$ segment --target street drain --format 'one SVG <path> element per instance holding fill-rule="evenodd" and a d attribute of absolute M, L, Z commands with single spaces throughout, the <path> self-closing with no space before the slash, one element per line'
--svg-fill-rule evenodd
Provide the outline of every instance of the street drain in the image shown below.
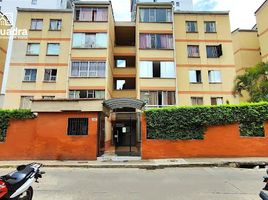
<path fill-rule="evenodd" d="M 242 164 L 237 164 L 237 168 L 248 169 L 261 168 L 265 168 L 266 166 L 266 164 L 259 164 L 255 165 L 257 164 L 245 163 L 240 163 Z"/>

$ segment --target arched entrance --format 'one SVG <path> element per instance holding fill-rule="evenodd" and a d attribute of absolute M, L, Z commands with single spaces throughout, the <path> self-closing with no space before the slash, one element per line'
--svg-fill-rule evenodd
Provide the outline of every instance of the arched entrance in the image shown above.
<path fill-rule="evenodd" d="M 141 130 L 140 124 L 141 116 L 141 112 L 145 105 L 145 102 L 137 99 L 125 98 L 114 98 L 116 99 L 111 99 L 103 101 L 103 106 L 107 117 L 109 122 L 105 125 L 110 126 L 108 125 L 110 122 L 111 129 L 109 134 L 109 128 L 106 127 L 106 136 L 112 140 L 110 142 L 111 146 L 105 149 L 109 151 L 114 150 L 114 153 L 118 156 L 140 156 Z"/>

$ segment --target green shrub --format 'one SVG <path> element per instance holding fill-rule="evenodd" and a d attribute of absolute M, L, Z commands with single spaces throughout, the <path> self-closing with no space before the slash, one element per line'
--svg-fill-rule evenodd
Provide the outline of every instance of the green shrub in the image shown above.
<path fill-rule="evenodd" d="M 35 115 L 29 110 L 0 110 L 0 141 L 4 141 L 6 136 L 7 129 L 9 125 L 9 121 L 15 119 L 28 119 L 35 118 Z"/>
<path fill-rule="evenodd" d="M 224 125 L 238 123 L 240 124 L 240 132 L 241 136 L 250 136 L 257 137 L 264 136 L 264 127 L 263 123 L 268 120 L 268 103 L 262 102 L 261 103 L 247 104 L 233 105 L 211 106 L 174 107 L 170 107 L 146 110 L 145 113 L 147 124 L 147 138 L 152 139 L 180 140 L 203 139 L 205 130 L 206 127 L 216 125 Z"/>

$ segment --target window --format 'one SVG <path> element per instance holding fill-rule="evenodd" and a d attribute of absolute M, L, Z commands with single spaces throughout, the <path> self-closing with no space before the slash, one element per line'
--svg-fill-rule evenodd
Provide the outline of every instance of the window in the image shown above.
<path fill-rule="evenodd" d="M 69 118 L 68 121 L 68 135 L 75 135 L 73 136 L 82 135 L 88 135 L 88 118 Z"/>
<path fill-rule="evenodd" d="M 42 30 L 43 26 L 43 19 L 31 19 L 31 25 L 30 30 Z"/>
<path fill-rule="evenodd" d="M 203 105 L 203 97 L 191 97 L 191 101 L 192 105 Z"/>
<path fill-rule="evenodd" d="M 140 48 L 145 49 L 173 49 L 173 38 L 171 34 L 140 34 Z"/>
<path fill-rule="evenodd" d="M 104 99 L 105 97 L 105 91 L 101 90 L 71 90 L 69 93 L 69 98 L 72 99 L 87 99 L 85 98 L 94 99 Z"/>
<path fill-rule="evenodd" d="M 106 48 L 107 46 L 107 34 L 105 33 L 74 33 L 73 36 L 73 48 Z"/>
<path fill-rule="evenodd" d="M 223 55 L 222 52 L 222 45 L 218 45 L 216 46 L 206 46 L 207 58 L 218 58 Z"/>
<path fill-rule="evenodd" d="M 51 100 L 55 99 L 55 96 L 42 96 L 42 99 L 45 100 Z"/>
<path fill-rule="evenodd" d="M 33 5 L 37 5 L 37 0 L 32 0 L 31 3 Z"/>
<path fill-rule="evenodd" d="M 58 56 L 60 51 L 60 44 L 58 43 L 48 43 L 47 46 L 47 55 L 49 55 Z"/>
<path fill-rule="evenodd" d="M 74 77 L 105 77 L 106 62 L 101 62 L 93 61 L 95 62 L 87 61 L 74 61 L 72 62 L 71 71 L 71 76 Z"/>
<path fill-rule="evenodd" d="M 77 8 L 76 11 L 76 20 L 81 21 L 108 21 L 108 9 L 106 8 Z"/>
<path fill-rule="evenodd" d="M 45 69 L 44 80 L 44 81 L 51 82 L 55 82 L 56 81 L 57 73 L 57 69 Z"/>
<path fill-rule="evenodd" d="M 24 72 L 24 81 L 36 81 L 37 71 L 37 69 L 25 69 Z"/>
<path fill-rule="evenodd" d="M 136 78 L 114 78 L 114 90 L 134 90 L 136 87 Z"/>
<path fill-rule="evenodd" d="M 209 70 L 208 73 L 209 79 L 209 83 L 221 83 L 221 71 L 217 70 Z"/>
<path fill-rule="evenodd" d="M 31 107 L 31 99 L 32 101 L 34 97 L 32 96 L 21 96 L 20 103 L 20 109 L 30 109 Z"/>
<path fill-rule="evenodd" d="M 27 55 L 39 55 L 39 51 L 40 45 L 39 43 L 28 43 L 27 48 L 26 56 Z"/>
<path fill-rule="evenodd" d="M 51 18 L 50 23 L 49 30 L 54 31 L 56 31 L 61 30 L 62 20 L 52 19 Z"/>
<path fill-rule="evenodd" d="M 189 73 L 189 82 L 192 83 L 202 83 L 201 70 L 190 70 Z"/>
<path fill-rule="evenodd" d="M 127 64 L 126 61 L 127 60 L 116 60 L 116 67 L 121 68 L 125 68 Z"/>
<path fill-rule="evenodd" d="M 172 22 L 172 13 L 171 9 L 159 8 L 141 8 L 140 11 L 140 21 L 143 22 Z"/>
<path fill-rule="evenodd" d="M 170 105 L 174 105 L 176 104 L 175 93 L 174 91 L 141 91 L 141 100 L 145 101 L 146 102 L 148 107 L 160 107 Z"/>
<path fill-rule="evenodd" d="M 197 33 L 198 32 L 197 25 L 197 21 L 186 21 L 186 32 L 191 33 Z"/>
<path fill-rule="evenodd" d="M 208 21 L 204 22 L 205 29 L 204 27 L 206 33 L 215 33 L 216 31 L 216 22 L 214 21 Z"/>
<path fill-rule="evenodd" d="M 164 78 L 175 78 L 175 66 L 174 62 L 167 62 L 149 61 L 141 61 L 140 64 L 140 77 L 143 78 L 151 78 L 155 77 Z"/>
<path fill-rule="evenodd" d="M 187 46 L 188 56 L 190 58 L 199 58 L 200 56 L 199 50 L 199 46 L 197 45 L 189 45 Z"/>
<path fill-rule="evenodd" d="M 222 105 L 223 103 L 223 97 L 212 97 L 211 100 L 211 105 Z"/>

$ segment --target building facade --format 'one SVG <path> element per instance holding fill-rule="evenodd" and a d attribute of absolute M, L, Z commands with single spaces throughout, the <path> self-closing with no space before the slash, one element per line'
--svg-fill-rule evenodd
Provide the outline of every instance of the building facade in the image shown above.
<path fill-rule="evenodd" d="M 10 23 L 5 15 L 1 12 L 0 13 L 0 89 L 2 88 L 2 84 L 4 75 L 5 66 L 5 62 L 7 54 L 8 44 L 9 39 L 6 34 L 7 32 L 10 28 Z M 0 95 L 0 109 L 3 105 L 3 102 L 4 100 L 2 95 Z"/>
<path fill-rule="evenodd" d="M 268 1 L 266 0 L 255 13 L 256 17 L 257 26 L 259 42 L 260 46 L 261 56 L 263 62 L 267 62 L 268 60 L 268 26 L 266 22 L 268 15 Z"/>
<path fill-rule="evenodd" d="M 235 76 L 235 69 L 233 51 L 228 12 L 212 12 L 174 11 L 172 3 L 160 3 L 154 2 L 138 3 L 136 20 L 131 22 L 115 22 L 111 2 L 82 2 L 75 2 L 73 9 L 65 10 L 18 9 L 18 18 L 16 26 L 20 28 L 27 27 L 29 32 L 29 38 L 14 40 L 13 50 L 8 78 L 4 108 L 10 109 L 17 108 L 30 108 L 35 112 L 46 112 L 83 111 L 100 112 L 100 107 L 104 110 L 99 116 L 99 143 L 100 149 L 124 154 L 126 151 L 135 154 L 140 152 L 141 130 L 140 112 L 146 103 L 146 107 L 159 107 L 177 105 L 219 105 L 225 103 L 237 103 L 238 99 L 232 95 L 233 80 Z M 75 119 L 74 126 L 84 122 L 79 119 Z"/>
<path fill-rule="evenodd" d="M 0 1 L 0 11 L 6 15 L 11 25 L 12 25 L 12 29 L 16 29 L 17 12 L 17 8 L 22 8 L 43 9 L 47 8 L 54 9 L 62 9 L 71 8 L 72 4 L 71 5 L 72 0 L 23 0 L 19 1 L 15 0 L 4 0 Z M 13 35 L 9 35 L 9 41 L 6 55 L 5 68 L 3 83 L 3 87 L 1 88 L 0 89 L 0 93 L 3 95 L 5 92 L 5 90 L 7 82 L 7 78 L 11 56 L 13 44 Z"/>
<path fill-rule="evenodd" d="M 137 5 L 139 3 L 157 2 L 158 3 L 172 3 L 173 5 L 173 9 L 178 11 L 181 10 L 185 10 L 189 11 L 193 10 L 193 1 L 191 0 L 131 0 L 131 17 L 133 21 L 134 21 L 136 17 Z"/>

